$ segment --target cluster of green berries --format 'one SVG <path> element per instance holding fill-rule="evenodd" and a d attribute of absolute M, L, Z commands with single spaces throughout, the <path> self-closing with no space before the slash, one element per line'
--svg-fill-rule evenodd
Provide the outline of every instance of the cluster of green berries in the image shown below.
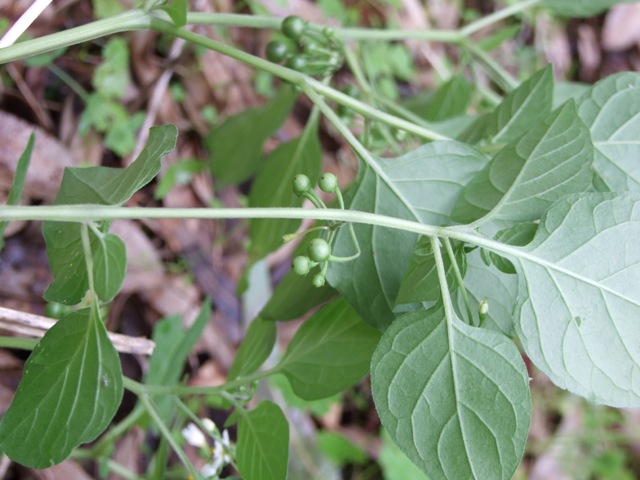
<path fill-rule="evenodd" d="M 339 44 L 332 29 L 328 26 L 320 31 L 310 28 L 308 23 L 299 16 L 288 16 L 282 21 L 281 32 L 288 38 L 284 41 L 276 40 L 269 42 L 266 48 L 266 58 L 275 63 L 284 63 L 288 68 L 311 75 L 331 74 L 342 66 L 342 56 L 339 52 Z"/>
<path fill-rule="evenodd" d="M 315 266 L 320 266 L 320 272 L 314 275 L 312 282 L 315 287 L 322 287 L 325 283 L 325 277 L 329 262 L 334 261 L 345 261 L 340 257 L 334 257 L 332 254 L 332 248 L 331 244 L 335 238 L 335 231 L 331 230 L 327 239 L 319 237 L 311 240 L 307 247 L 307 255 L 296 256 L 292 262 L 292 269 L 297 275 L 306 276 Z M 301 174 L 295 176 L 293 180 L 293 190 L 296 195 L 307 198 L 318 208 L 327 208 L 312 187 L 310 179 L 305 175 Z M 327 193 L 335 193 L 339 199 L 339 203 L 343 206 L 342 198 L 339 190 L 336 176 L 331 173 L 324 173 L 320 178 L 318 182 L 318 187 L 323 191 Z"/>

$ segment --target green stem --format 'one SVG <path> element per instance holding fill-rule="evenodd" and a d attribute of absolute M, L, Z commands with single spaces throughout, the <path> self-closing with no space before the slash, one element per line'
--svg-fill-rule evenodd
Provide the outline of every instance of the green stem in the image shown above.
<path fill-rule="evenodd" d="M 436 266 L 444 309 L 447 320 L 454 318 L 455 312 L 452 303 L 446 275 L 446 270 L 444 264 L 440 246 L 440 241 L 438 237 L 431 237 L 432 250 L 433 250 Z"/>
<path fill-rule="evenodd" d="M 194 479 L 200 479 L 201 477 L 187 457 L 183 449 L 177 443 L 173 436 L 161 418 L 155 406 L 150 398 L 145 394 L 141 394 L 139 398 L 145 408 L 156 424 L 163 436 L 171 446 L 178 457 Z"/>
<path fill-rule="evenodd" d="M 28 338 L 14 337 L 0 336 L 0 348 L 18 349 L 25 350 L 33 350 L 37 344 L 39 340 Z"/>
<path fill-rule="evenodd" d="M 17 60 L 82 43 L 109 35 L 126 31 L 146 29 L 150 28 L 150 16 L 141 10 L 136 9 L 115 16 L 100 20 L 91 23 L 38 38 L 18 43 L 8 47 L 0 49 L 0 65 L 6 63 Z"/>
<path fill-rule="evenodd" d="M 516 88 L 520 82 L 516 79 L 499 64 L 486 52 L 469 41 L 465 46 L 474 57 L 478 60 L 480 65 L 484 66 L 488 74 L 493 77 L 493 80 L 501 86 L 505 92 L 509 92 Z"/>
<path fill-rule="evenodd" d="M 541 0 L 525 0 L 508 7 L 499 10 L 491 14 L 477 20 L 464 27 L 460 31 L 461 36 L 467 38 L 474 33 L 504 19 L 522 12 L 540 3 Z"/>
<path fill-rule="evenodd" d="M 449 238 L 444 237 L 443 242 L 453 268 L 455 278 L 459 288 L 464 302 L 468 317 L 468 324 L 473 325 L 475 321 L 470 304 L 468 296 L 461 272 L 460 270 Z"/>
<path fill-rule="evenodd" d="M 446 237 L 482 247 L 499 254 L 529 259 L 550 268 L 556 268 L 555 264 L 546 262 L 539 258 L 531 256 L 521 248 L 499 242 L 476 233 L 468 226 L 443 227 L 372 213 L 348 210 L 333 209 L 275 208 L 173 208 L 129 207 L 94 205 L 58 205 L 54 206 L 0 206 L 0 221 L 9 220 L 80 222 L 125 219 L 243 219 L 251 218 L 270 219 L 306 219 L 364 224 L 412 232 L 420 235 Z M 256 373 L 257 379 L 251 376 L 229 383 L 236 386 L 266 377 L 273 372 Z M 158 393 L 176 393 L 166 387 L 156 387 L 163 390 Z M 214 392 L 228 389 L 223 386 L 215 388 Z"/>
<path fill-rule="evenodd" d="M 153 396 L 154 395 L 189 395 L 200 394 L 213 395 L 220 394 L 246 384 L 261 380 L 270 376 L 277 371 L 273 369 L 254 373 L 251 375 L 245 376 L 219 386 L 211 387 L 166 386 L 158 385 L 144 385 L 126 377 L 123 379 L 125 388 L 131 391 L 141 397 L 145 395 Z"/>

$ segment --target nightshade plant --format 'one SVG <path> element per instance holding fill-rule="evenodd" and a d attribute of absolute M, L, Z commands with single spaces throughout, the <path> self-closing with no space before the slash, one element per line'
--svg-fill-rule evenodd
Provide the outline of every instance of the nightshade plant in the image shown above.
<path fill-rule="evenodd" d="M 87 450 L 92 457 L 107 460 L 111 442 L 134 425 L 153 423 L 193 478 L 201 478 L 170 431 L 174 418 L 194 417 L 180 397 L 205 394 L 234 409 L 238 427 L 237 445 L 224 453 L 245 479 L 275 480 L 287 477 L 288 423 L 279 406 L 267 401 L 248 407 L 255 383 L 277 373 L 285 374 L 295 394 L 311 401 L 343 391 L 369 372 L 379 418 L 395 443 L 430 479 L 509 479 L 522 459 L 531 417 L 529 376 L 515 338 L 528 358 L 557 385 L 593 402 L 619 407 L 640 407 L 640 248 L 640 74 L 616 73 L 590 87 L 562 94 L 549 67 L 518 83 L 469 37 L 488 25 L 536 7 L 563 16 L 591 16 L 617 3 L 613 0 L 524 0 L 455 31 L 405 31 L 337 28 L 329 30 L 293 17 L 281 23 L 292 44 L 269 44 L 266 54 L 276 64 L 181 28 L 188 23 L 279 29 L 282 19 L 252 16 L 188 13 L 185 0 L 169 3 L 151 1 L 119 16 L 0 49 L 1 64 L 120 31 L 152 29 L 222 53 L 283 79 L 279 93 L 265 105 L 230 117 L 205 139 L 216 157 L 210 169 L 220 185 L 253 179 L 248 209 L 167 209 L 121 207 L 135 192 L 158 175 L 161 158 L 174 148 L 178 132 L 172 125 L 153 127 L 144 150 L 129 168 L 67 169 L 53 206 L 3 206 L 0 221 L 41 219 L 53 278 L 44 299 L 76 307 L 35 344 L 13 403 L 0 422 L 0 449 L 17 462 L 40 469 L 59 462 L 109 427 L 125 388 L 138 395 L 138 407 Z M 210 316 L 207 302 L 193 326 L 184 333 L 177 318 L 166 319 L 156 330 L 157 352 L 142 383 L 123 377 L 118 357 L 103 324 L 103 308 L 118 293 L 127 268 L 124 242 L 108 231 L 111 219 L 190 218 L 250 218 L 250 261 L 256 262 L 293 235 L 304 217 L 322 222 L 305 235 L 290 272 L 251 325 L 223 386 L 200 388 L 179 386 L 182 364 Z M 355 41 L 408 39 L 454 43 L 491 76 L 505 95 L 483 92 L 495 105 L 477 117 L 465 116 L 473 91 L 462 75 L 455 75 L 436 92 L 425 116 L 376 96 L 360 65 Z M 343 199 L 333 176 L 320 176 L 321 160 L 318 126 L 322 115 L 349 144 L 360 159 L 358 175 Z M 327 102 L 331 101 L 366 119 L 366 132 L 374 128 L 391 143 L 399 132 L 424 143 L 394 158 L 378 156 L 372 137 L 357 138 Z M 314 108 L 301 136 L 279 146 L 260 162 L 263 143 L 280 127 L 300 92 L 313 102 Z M 304 323 L 277 364 L 260 371 L 275 342 L 275 321 L 291 320 L 330 300 Z M 364 102 L 330 86 L 337 52 L 355 76 Z M 312 188 L 319 182 L 321 190 L 335 193 L 339 208 L 326 208 Z M 2 337 L 2 346 L 26 346 L 12 338 Z M 317 209 L 300 209 L 305 195 Z M 166 450 L 153 458 L 156 466 L 166 459 Z"/>

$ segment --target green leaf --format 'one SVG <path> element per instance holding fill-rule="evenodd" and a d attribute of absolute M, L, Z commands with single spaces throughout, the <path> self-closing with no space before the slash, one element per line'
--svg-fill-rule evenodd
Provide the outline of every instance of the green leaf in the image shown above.
<path fill-rule="evenodd" d="M 538 228 L 538 224 L 534 222 L 526 222 L 517 224 L 509 228 L 501 230 L 494 235 L 495 240 L 511 245 L 520 246 L 524 246 L 532 241 Z M 501 272 L 509 274 L 516 274 L 515 268 L 510 261 L 492 252 L 488 252 L 488 255 L 484 255 L 485 262 L 489 261 L 495 265 Z M 483 249 L 482 254 L 485 254 L 487 251 Z"/>
<path fill-rule="evenodd" d="M 211 301 L 207 298 L 203 303 L 199 313 L 193 323 L 186 331 L 183 327 L 181 316 L 176 315 L 162 319 L 155 325 L 153 332 L 153 339 L 156 345 L 154 351 L 149 360 L 149 367 L 143 382 L 148 385 L 158 385 L 173 386 L 179 384 L 189 354 L 202 335 L 204 329 L 211 318 Z M 162 418 L 171 418 L 175 402 L 170 396 L 162 396 L 155 399 L 155 405 Z"/>
<path fill-rule="evenodd" d="M 286 375 L 295 393 L 305 400 L 313 400 L 331 396 L 353 385 L 368 373 L 371 356 L 380 337 L 379 332 L 365 324 L 344 300 L 338 299 L 320 310 L 304 323 L 294 336 L 282 360 L 276 368 L 277 372 Z"/>
<path fill-rule="evenodd" d="M 441 290 L 434 255 L 429 237 L 421 237 L 416 245 L 408 272 L 401 285 L 396 301 L 396 305 L 420 302 L 434 302 L 441 298 Z M 463 275 L 465 268 L 465 256 L 463 250 L 464 244 L 459 243 L 453 247 L 459 267 Z M 444 256 L 448 284 L 452 287 L 456 286 L 456 282 L 452 263 L 448 256 Z"/>
<path fill-rule="evenodd" d="M 450 213 L 457 198 L 464 187 L 488 162 L 487 158 L 475 149 L 454 141 L 432 142 L 396 159 L 379 159 L 374 167 L 361 163 L 358 177 L 345 196 L 345 202 L 348 209 L 382 214 L 404 219 L 414 220 L 433 225 L 451 224 Z M 418 235 L 401 231 L 365 225 L 353 225 L 362 251 L 358 260 L 344 263 L 331 263 L 327 277 L 332 286 L 338 290 L 366 322 L 383 331 L 395 318 L 393 310 L 401 283 L 408 269 Z M 353 254 L 354 248 L 349 232 L 343 228 L 339 231 L 333 251 L 334 255 L 345 256 Z"/>
<path fill-rule="evenodd" d="M 265 159 L 264 167 L 258 173 L 253 183 L 249 198 L 249 206 L 254 207 L 301 207 L 304 199 L 294 194 L 291 184 L 291 180 L 297 174 L 306 174 L 314 186 L 319 176 L 322 160 L 322 153 L 317 133 L 317 121 L 311 126 L 307 126 L 300 137 L 280 145 Z M 249 232 L 251 243 L 249 251 L 251 261 L 255 261 L 265 256 L 278 248 L 283 244 L 283 235 L 297 230 L 302 221 L 298 220 L 251 219 L 249 223 Z"/>
<path fill-rule="evenodd" d="M 251 324 L 237 353 L 228 375 L 228 380 L 232 380 L 253 373 L 261 366 L 271 353 L 276 342 L 276 335 L 277 331 L 275 322 L 257 317 Z"/>
<path fill-rule="evenodd" d="M 173 21 L 176 27 L 182 27 L 186 25 L 187 17 L 188 5 L 186 0 L 173 0 L 163 8 L 167 13 Z"/>
<path fill-rule="evenodd" d="M 288 116 L 296 98 L 296 94 L 291 87 L 286 86 L 281 88 L 277 95 L 266 104 L 257 108 L 247 109 L 227 119 L 223 124 L 212 130 L 205 140 L 206 145 L 210 155 L 210 169 L 219 184 L 238 184 L 244 182 L 260 168 L 263 146 L 267 139 L 273 135 Z M 284 181 L 283 178 L 275 181 Z"/>
<path fill-rule="evenodd" d="M 30 136 L 25 149 L 18 160 L 16 167 L 16 171 L 12 183 L 11 188 L 6 201 L 6 205 L 17 205 L 21 197 L 24 187 L 35 140 L 35 132 L 30 135 Z M 2 251 L 4 244 L 4 232 L 9 223 L 10 222 L 5 221 L 0 223 L 0 251 Z"/>
<path fill-rule="evenodd" d="M 121 37 L 112 37 L 105 45 L 102 52 L 103 60 L 101 64 L 97 67 L 92 80 L 93 86 L 100 95 L 106 98 L 113 99 L 122 99 L 130 82 L 129 69 L 129 53 L 127 41 Z"/>
<path fill-rule="evenodd" d="M 640 73 L 621 73 L 610 76 L 596 84 L 581 96 L 578 101 L 578 114 L 590 130 L 592 139 L 596 148 L 596 154 L 594 160 L 594 168 L 611 191 L 625 191 L 640 192 L 640 101 Z"/>
<path fill-rule="evenodd" d="M 316 438 L 318 450 L 334 464 L 337 466 L 342 466 L 348 464 L 362 464 L 366 462 L 367 456 L 362 449 L 344 436 L 336 432 L 323 430 L 318 432 Z"/>
<path fill-rule="evenodd" d="M 155 177 L 160 169 L 160 159 L 175 147 L 177 131 L 173 125 L 151 128 L 149 138 L 145 147 L 136 160 L 127 168 L 120 169 L 104 167 L 78 168 L 66 168 L 58 194 L 54 202 L 55 205 L 84 204 L 120 205 L 127 201 L 132 195 Z M 45 300 L 69 305 L 79 303 L 88 289 L 88 278 L 80 232 L 81 227 L 78 223 L 60 222 L 43 222 L 43 233 L 47 246 L 47 254 L 54 280 L 44 295 Z M 89 232 L 92 252 L 94 259 L 94 277 L 96 284 L 96 289 L 101 301 L 110 301 L 119 289 L 125 276 L 126 257 L 123 243 L 116 236 L 91 228 Z"/>
<path fill-rule="evenodd" d="M 638 0 L 542 0 L 540 5 L 548 9 L 553 13 L 559 16 L 579 18 L 580 17 L 589 17 L 594 16 L 608 9 L 617 4 L 624 3 L 634 3 Z"/>
<path fill-rule="evenodd" d="M 206 168 L 206 164 L 200 160 L 193 158 L 173 163 L 167 168 L 158 184 L 154 193 L 154 199 L 162 199 L 177 185 L 187 185 L 191 180 L 193 175 L 202 171 Z"/>
<path fill-rule="evenodd" d="M 500 332 L 509 337 L 514 335 L 514 312 L 518 291 L 518 275 L 505 274 L 493 266 L 486 266 L 477 250 L 466 255 L 466 272 L 464 278 L 464 282 L 472 310 L 477 312 L 481 301 L 487 301 L 489 306 L 488 316 L 482 324 L 483 328 Z M 466 312 L 462 296 L 458 295 L 457 307 L 459 312 Z"/>
<path fill-rule="evenodd" d="M 458 139 L 468 143 L 477 143 L 483 141 L 489 141 L 494 144 L 503 144 L 508 143 L 529 131 L 533 125 L 540 123 L 551 111 L 553 95 L 553 69 L 549 66 L 535 74 L 517 88 L 508 94 L 498 107 L 494 111 L 479 117 Z"/>
<path fill-rule="evenodd" d="M 453 210 L 452 218 L 461 223 L 471 223 L 481 218 L 483 223 L 493 219 L 503 219 L 511 221 L 537 220 L 554 201 L 568 194 L 585 191 L 591 186 L 592 176 L 590 168 L 593 160 L 594 150 L 588 130 L 578 116 L 574 102 L 570 101 L 543 121 L 532 127 L 526 135 L 513 141 L 497 154 L 487 166 L 464 189 Z"/>
<path fill-rule="evenodd" d="M 393 442 L 386 431 L 382 429 L 382 447 L 378 457 L 378 461 L 382 469 L 384 476 L 384 480 L 428 480 L 421 470 L 416 467 Z"/>
<path fill-rule="evenodd" d="M 454 75 L 452 78 L 439 87 L 427 109 L 425 116 L 426 121 L 439 122 L 460 115 L 465 114 L 472 100 L 473 88 L 466 80 L 463 75 Z"/>
<path fill-rule="evenodd" d="M 274 403 L 267 401 L 263 401 L 254 409 L 241 416 L 238 425 L 238 440 L 236 448 L 236 456 L 237 464 L 243 479 L 248 480 L 285 480 L 287 473 L 287 469 L 289 445 L 289 432 L 288 423 L 281 409 Z"/>
<path fill-rule="evenodd" d="M 531 413 L 527 371 L 518 350 L 512 342 L 501 334 L 468 326 L 453 315 L 447 316 L 441 308 L 411 313 L 398 318 L 387 330 L 373 356 L 371 377 L 373 397 L 382 423 L 394 441 L 406 455 L 432 479 L 510 479 L 521 460 L 526 443 Z"/>
<path fill-rule="evenodd" d="M 583 96 L 586 91 L 590 90 L 591 86 L 587 84 L 578 82 L 563 82 L 554 82 L 554 87 L 553 108 L 554 110 L 558 108 L 567 101 L 571 99 L 578 101 L 579 97 Z"/>
<path fill-rule="evenodd" d="M 88 308 L 72 313 L 55 324 L 40 341 L 25 364 L 24 376 L 11 405 L 0 422 L 0 445 L 11 459 L 23 465 L 33 468 L 47 468 L 64 460 L 79 445 L 93 440 L 108 426 L 120 403 L 123 391 L 121 366 L 118 355 L 107 335 L 104 325 Z"/>
<path fill-rule="evenodd" d="M 543 218 L 534 240 L 525 247 L 509 247 L 520 278 L 519 299 L 516 311 L 516 330 L 529 357 L 557 385 L 585 397 L 592 402 L 621 407 L 640 407 L 640 385 L 637 380 L 640 369 L 640 350 L 637 340 L 640 336 L 640 328 L 637 320 L 640 316 L 640 250 L 636 247 L 640 232 L 640 200 L 634 197 L 595 193 L 571 196 L 557 202 Z"/>
<path fill-rule="evenodd" d="M 490 52 L 508 40 L 516 37 L 523 27 L 520 23 L 502 27 L 496 32 L 484 38 L 479 39 L 477 46 L 483 50 Z"/>

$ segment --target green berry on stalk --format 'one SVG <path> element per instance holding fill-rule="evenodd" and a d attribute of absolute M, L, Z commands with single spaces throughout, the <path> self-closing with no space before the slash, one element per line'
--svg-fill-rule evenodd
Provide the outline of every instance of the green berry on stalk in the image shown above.
<path fill-rule="evenodd" d="M 313 40 L 305 40 L 303 46 L 303 51 L 306 53 L 310 54 L 318 52 L 323 50 L 321 46 L 317 41 Z"/>
<path fill-rule="evenodd" d="M 324 27 L 322 31 L 323 36 L 328 39 L 333 39 L 333 38 L 335 35 L 333 28 L 329 27 Z"/>
<path fill-rule="evenodd" d="M 306 69 L 308 65 L 307 59 L 304 56 L 296 55 L 291 57 L 287 60 L 286 65 L 287 67 L 297 71 L 302 71 Z"/>
<path fill-rule="evenodd" d="M 293 179 L 293 190 L 296 195 L 300 196 L 307 192 L 311 189 L 311 183 L 309 179 L 306 175 L 302 174 L 297 174 Z"/>
<path fill-rule="evenodd" d="M 293 53 L 291 46 L 284 42 L 275 40 L 268 43 L 266 49 L 266 56 L 268 60 L 275 63 L 279 63 L 285 60 Z"/>
<path fill-rule="evenodd" d="M 335 191 L 338 187 L 337 177 L 331 173 L 325 173 L 319 178 L 318 185 L 321 190 L 327 193 L 331 193 Z"/>
<path fill-rule="evenodd" d="M 321 238 L 314 238 L 309 244 L 307 250 L 308 255 L 311 260 L 318 263 L 328 260 L 331 255 L 331 247 L 327 241 Z"/>
<path fill-rule="evenodd" d="M 317 288 L 321 288 L 325 283 L 325 276 L 321 273 L 317 273 L 319 274 L 314 275 L 312 279 L 312 284 Z"/>
<path fill-rule="evenodd" d="M 307 29 L 307 23 L 303 19 L 298 16 L 287 16 L 282 22 L 281 26 L 281 30 L 284 35 L 293 40 L 299 40 L 303 36 Z"/>
<path fill-rule="evenodd" d="M 304 276 L 308 274 L 312 266 L 312 264 L 309 258 L 305 256 L 298 256 L 293 259 L 292 264 L 292 269 L 297 275 Z"/>

